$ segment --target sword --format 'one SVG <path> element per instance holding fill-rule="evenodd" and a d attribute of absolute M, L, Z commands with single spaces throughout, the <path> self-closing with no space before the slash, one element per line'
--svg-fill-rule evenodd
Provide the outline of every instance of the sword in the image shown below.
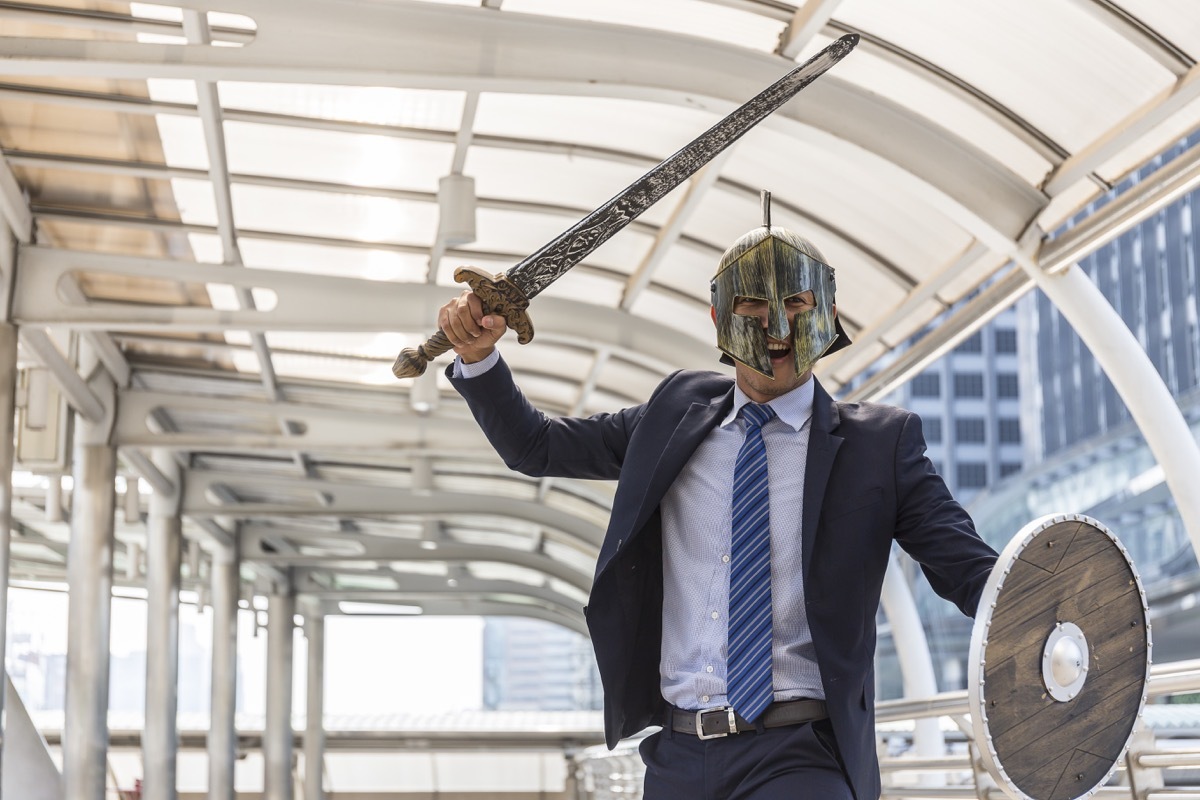
<path fill-rule="evenodd" d="M 521 345 L 533 340 L 534 330 L 526 310 L 528 302 L 722 151 L 847 55 L 859 41 L 858 34 L 845 35 L 771 85 L 533 254 L 505 272 L 493 276 L 474 267 L 460 267 L 454 273 L 455 282 L 467 283 L 479 298 L 487 314 L 503 315 Z M 398 379 L 423 375 L 428 363 L 454 347 L 440 329 L 422 345 L 401 351 L 391 370 Z"/>

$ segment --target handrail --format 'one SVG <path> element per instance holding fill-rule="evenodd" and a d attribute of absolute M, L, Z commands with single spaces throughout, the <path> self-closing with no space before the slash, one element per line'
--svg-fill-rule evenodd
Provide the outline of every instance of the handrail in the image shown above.
<path fill-rule="evenodd" d="M 876 722 L 889 722 L 969 713 L 968 693 L 965 689 L 940 693 L 928 698 L 902 699 L 876 702 Z M 1150 697 L 1159 697 L 1183 692 L 1200 691 L 1200 659 L 1152 665 L 1147 692 Z"/>

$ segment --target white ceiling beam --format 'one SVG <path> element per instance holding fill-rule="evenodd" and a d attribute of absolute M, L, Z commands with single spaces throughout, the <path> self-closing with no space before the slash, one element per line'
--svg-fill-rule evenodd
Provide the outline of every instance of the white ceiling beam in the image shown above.
<path fill-rule="evenodd" d="M 139 449 L 133 448 L 126 448 L 121 452 L 121 456 L 132 469 L 151 486 L 155 493 L 170 497 L 178 491 L 173 481 L 169 478 Z"/>
<path fill-rule="evenodd" d="M 672 211 L 668 221 L 659 230 L 649 250 L 630 276 L 624 288 L 619 306 L 622 310 L 630 311 L 644 290 L 649 286 L 656 271 L 669 252 L 678 242 L 687 223 L 718 179 L 721 171 L 737 146 L 736 142 L 719 154 L 690 179 L 682 197 Z"/>
<path fill-rule="evenodd" d="M 1197 62 L 1184 51 L 1175 45 L 1162 33 L 1152 29 L 1134 15 L 1109 0 L 1070 0 L 1072 4 L 1128 41 L 1177 77 L 1184 75 Z"/>
<path fill-rule="evenodd" d="M 0 158 L 0 211 L 17 241 L 23 244 L 30 244 L 33 239 L 33 217 L 23 191 L 12 169 L 11 165 L 6 158 Z"/>
<path fill-rule="evenodd" d="M 1117 156 L 1127 148 L 1200 98 L 1200 66 L 1193 66 L 1172 85 L 1128 115 L 1086 147 L 1073 154 L 1052 173 L 1044 188 L 1048 195 L 1057 196 Z M 1163 148 L 1169 143 L 1162 142 Z"/>
<path fill-rule="evenodd" d="M 698 106 L 722 113 L 752 97 L 780 76 L 779 57 L 713 41 L 698 51 L 693 38 L 631 27 L 402 1 L 384 4 L 322 0 L 295 0 L 284 7 L 266 0 L 247 0 L 238 7 L 259 25 L 253 47 L 192 47 L 99 41 L 0 39 L 0 56 L 5 74 L 103 77 L 138 79 L 157 77 L 208 81 L 233 80 L 399 86 L 412 88 L 610 96 Z M 836 69 L 762 123 L 838 156 L 854 160 L 877 173 L 881 182 L 921 197 L 977 235 L 987 237 L 981 226 L 1015 238 L 1044 204 L 1046 198 L 980 148 L 953 136 L 936 123 L 864 89 L 836 79 Z M 354 65 L 348 67 L 342 52 L 324 45 L 332 38 L 356 43 Z"/>
<path fill-rule="evenodd" d="M 108 415 L 103 401 L 93 393 L 87 383 L 61 353 L 44 329 L 23 327 L 19 330 L 21 343 L 36 356 L 41 363 L 54 377 L 68 403 L 88 421 L 95 424 L 101 423 Z"/>
<path fill-rule="evenodd" d="M 464 105 L 459 127 L 455 135 L 454 150 L 450 172 L 451 175 L 461 175 L 465 165 L 467 154 L 473 138 L 473 129 L 479 101 L 479 92 L 469 90 L 464 99 Z M 426 282 L 432 284 L 437 282 L 440 265 L 448 247 L 442 220 L 439 215 L 439 222 L 434 243 L 431 249 L 428 264 Z"/>
<path fill-rule="evenodd" d="M 204 178 L 204 171 L 137 162 L 9 151 L 8 155 L 14 164 L 124 174 L 158 180 L 173 178 Z M 225 109 L 225 119 L 275 125 L 302 127 L 452 143 L 455 137 L 452 132 Z M 637 153 L 564 142 L 474 134 L 473 146 L 581 157 L 632 165 L 648 169 L 659 162 L 653 157 Z M 916 281 L 874 249 L 818 216 L 814 210 L 788 204 L 784 195 L 776 194 L 774 203 L 805 219 L 811 237 L 826 241 L 835 240 L 858 255 L 864 265 L 877 271 L 906 290 L 916 285 Z M 11 85 L 0 85 L 0 99 L 11 97 L 26 100 L 78 103 L 88 109 L 100 103 L 102 108 L 120 113 L 156 113 L 196 115 L 195 107 L 168 103 L 154 103 L 115 95 L 71 94 L 70 98 L 60 90 L 41 92 Z M 312 191 L 325 191 L 417 201 L 437 202 L 435 193 L 377 187 L 367 187 L 272 176 L 234 174 L 229 177 L 235 183 Z M 577 220 L 592 210 L 494 198 L 479 198 L 480 207 L 560 215 Z M 715 187 L 757 202 L 759 190 L 719 176 Z M 679 243 L 718 255 L 724 248 L 691 237 L 680 236 Z M 303 236 L 241 230 L 242 238 L 276 237 L 287 240 L 303 241 Z M 656 236 L 658 228 L 636 219 L 629 228 Z M 389 250 L 395 245 L 345 242 L 343 246 L 370 246 Z M 137 219 L 115 218 L 105 224 L 138 225 Z M 216 233 L 210 226 L 188 226 L 186 231 Z M 403 246 L 403 252 L 425 253 L 425 246 Z M 56 218 L 42 211 L 38 217 Z"/>
<path fill-rule="evenodd" d="M 486 449 L 486 441 L 476 426 L 465 425 L 461 413 L 437 412 L 425 415 L 366 411 L 361 409 L 290 402 L 221 398 L 194 393 L 173 393 L 129 389 L 120 393 L 113 442 L 123 448 L 160 448 L 220 452 L 239 452 L 249 449 L 265 457 L 273 453 L 287 453 L 297 449 L 326 453 L 393 453 L 435 448 L 440 452 L 474 453 Z M 215 417 L 241 423 L 239 430 L 223 429 L 212 423 L 201 429 L 153 430 L 152 416 L 158 413 Z M 297 433 L 282 433 L 283 423 L 294 423 Z"/>
<path fill-rule="evenodd" d="M 119 34 L 126 36 L 133 34 L 184 37 L 184 26 L 178 22 L 152 19 L 114 12 L 85 9 L 78 9 L 23 3 L 0 2 L 0 19 Z M 254 32 L 232 27 L 214 26 L 212 30 L 213 38 L 220 41 L 241 44 L 253 42 Z"/>
<path fill-rule="evenodd" d="M 804 48 L 828 23 L 842 0 L 807 0 L 795 11 L 781 35 L 779 44 L 776 49 L 776 53 L 786 58 L 794 60 Z"/>
<path fill-rule="evenodd" d="M 432 544 L 417 540 L 364 536 L 353 534 L 336 534 L 293 531 L 283 527 L 248 521 L 240 526 L 238 535 L 243 560 L 250 563 L 279 564 L 294 566 L 327 567 L 328 556 L 278 553 L 263 549 L 263 543 L 285 535 L 291 541 L 319 544 L 333 537 L 353 541 L 358 551 L 341 554 L 335 559 L 340 562 L 386 561 L 439 562 L 458 564 L 477 562 L 493 562 L 524 567 L 561 580 L 585 592 L 590 590 L 592 576 L 554 559 L 541 552 L 494 545 L 468 544 L 447 539 Z"/>
<path fill-rule="evenodd" d="M 604 534 L 603 529 L 575 515 L 528 500 L 486 494 L 432 490 L 417 491 L 391 486 L 375 486 L 315 479 L 275 476 L 229 471 L 192 470 L 187 473 L 182 502 L 182 513 L 190 517 L 235 517 L 337 515 L 472 516 L 512 518 L 531 522 L 563 533 L 592 548 L 599 548 Z M 286 496 L 290 501 L 238 501 L 239 496 Z M 225 490 L 229 499 L 220 501 L 217 490 Z"/>
<path fill-rule="evenodd" d="M 29 244 L 33 241 L 34 219 L 24 192 L 12 169 L 12 165 L 5 157 L 0 157 L 0 211 L 17 241 L 23 244 Z M 127 385 L 129 380 L 129 369 L 123 355 L 109 336 L 100 332 L 89 332 L 84 336 L 93 347 L 96 354 L 119 386 Z M 77 302 L 83 298 L 76 280 L 65 280 L 58 288 L 68 300 Z M 66 393 L 73 392 L 73 388 L 60 384 Z M 13 270 L 20 269 L 19 254 Z M 46 342 L 37 341 L 33 344 L 44 346 Z"/>
<path fill-rule="evenodd" d="M 576 597 L 563 594 L 545 585 L 538 586 L 511 580 L 477 578 L 467 570 L 457 570 L 452 577 L 404 572 L 388 569 L 345 569 L 335 565 L 324 569 L 308 567 L 298 568 L 293 573 L 295 591 L 300 594 L 349 602 L 391 602 L 396 603 L 453 597 L 466 601 L 494 599 L 498 595 L 513 595 L 525 597 L 561 611 L 579 614 L 582 620 L 580 602 Z M 397 585 L 395 589 L 359 590 L 329 587 L 324 581 L 337 575 L 364 575 L 392 579 Z"/>
<path fill-rule="evenodd" d="M 894 343 L 886 342 L 885 338 L 892 330 L 908 321 L 927 303 L 934 303 L 946 308 L 947 304 L 939 297 L 939 293 L 945 286 L 982 261 L 996 260 L 996 255 L 977 242 L 973 242 L 964 252 L 945 268 L 940 270 L 932 277 L 915 288 L 891 310 L 870 323 L 867 327 L 857 332 L 853 339 L 854 347 L 846 348 L 821 359 L 816 368 L 819 376 L 824 380 L 836 373 L 841 378 L 836 382 L 843 385 L 861 370 L 869 366 L 865 361 L 871 358 L 872 345 L 879 343 L 890 348 Z"/>
<path fill-rule="evenodd" d="M 196 79 L 195 86 L 209 164 L 208 174 L 214 197 L 218 232 L 226 265 L 240 267 L 244 265 L 238 244 L 238 234 L 232 206 L 232 194 L 224 134 L 222 110 L 216 83 Z M 259 363 L 259 374 L 264 387 L 270 397 L 278 400 L 278 386 L 272 359 L 264 333 L 254 331 L 251 335 L 253 348 Z M 206 14 L 193 9 L 183 9 L 183 29 L 190 45 L 197 46 L 211 46 L 212 42 Z M 236 300 L 243 309 L 255 310 L 255 302 L 252 292 L 243 286 L 235 291 Z"/>
<path fill-rule="evenodd" d="M 1037 268 L 1053 274 L 1068 268 L 1180 197 L 1200 185 L 1200 146 L 1194 148 L 1145 177 L 1139 185 L 1078 224 L 1058 239 L 1036 242 L 1031 246 L 1038 251 L 1033 257 L 1014 253 L 1018 257 L 1032 260 Z M 904 383 L 958 343 L 983 326 L 1034 286 L 1032 278 L 1022 269 L 1013 269 L 943 320 L 927 335 L 879 372 L 847 394 L 845 399 L 854 401 L 877 400 Z M 1039 237 L 1040 232 L 1035 226 L 1026 235 L 1031 239 Z M 1020 248 L 1014 242 L 1014 252 Z"/>
<path fill-rule="evenodd" d="M 228 330 L 359 331 L 426 333 L 420 323 L 458 290 L 452 287 L 406 284 L 248 268 L 230 270 L 220 266 L 32 247 L 26 247 L 19 254 L 26 267 L 20 271 L 13 299 L 13 319 L 22 324 L 95 330 L 220 332 Z M 627 360 L 663 371 L 683 367 L 712 368 L 714 342 L 690 336 L 670 326 L 613 309 L 555 297 L 541 297 L 532 310 L 540 339 L 590 349 L 606 347 Z M 64 302 L 56 288 L 63 276 L 78 271 L 174 280 L 182 282 L 230 284 L 273 291 L 278 303 L 270 310 L 218 310 L 209 308 L 111 303 L 83 305 Z M 702 311 L 698 309 L 698 333 L 707 336 L 709 328 L 700 326 Z M 339 303 L 328 303 L 329 297 L 339 297 Z"/>

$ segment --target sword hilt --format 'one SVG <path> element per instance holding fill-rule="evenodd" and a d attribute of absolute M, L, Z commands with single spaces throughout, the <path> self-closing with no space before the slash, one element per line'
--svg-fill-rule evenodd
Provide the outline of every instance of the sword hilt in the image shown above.
<path fill-rule="evenodd" d="M 534 336 L 533 325 L 526 311 L 529 301 L 524 292 L 503 273 L 494 276 L 474 267 L 459 267 L 454 274 L 454 281 L 467 284 L 480 299 L 485 315 L 498 315 L 504 317 L 508 326 L 516 332 L 519 345 L 527 344 Z M 431 361 L 454 348 L 444 332 L 440 329 L 424 343 L 415 348 L 406 348 L 399 354 L 392 368 L 393 374 L 398 378 L 413 378 L 422 375 Z"/>

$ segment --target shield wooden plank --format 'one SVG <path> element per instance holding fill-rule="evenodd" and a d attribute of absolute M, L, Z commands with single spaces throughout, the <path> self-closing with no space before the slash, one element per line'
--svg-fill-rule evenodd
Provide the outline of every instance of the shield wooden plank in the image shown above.
<path fill-rule="evenodd" d="M 968 692 L 975 735 L 984 764 L 1007 795 L 1024 800 L 1072 800 L 1088 795 L 1109 777 L 1123 755 L 1145 702 L 1152 646 L 1146 598 L 1136 569 L 1117 537 L 1097 521 L 1080 515 L 1055 515 L 1036 520 L 1023 528 L 1001 554 L 982 596 L 973 631 Z"/>

